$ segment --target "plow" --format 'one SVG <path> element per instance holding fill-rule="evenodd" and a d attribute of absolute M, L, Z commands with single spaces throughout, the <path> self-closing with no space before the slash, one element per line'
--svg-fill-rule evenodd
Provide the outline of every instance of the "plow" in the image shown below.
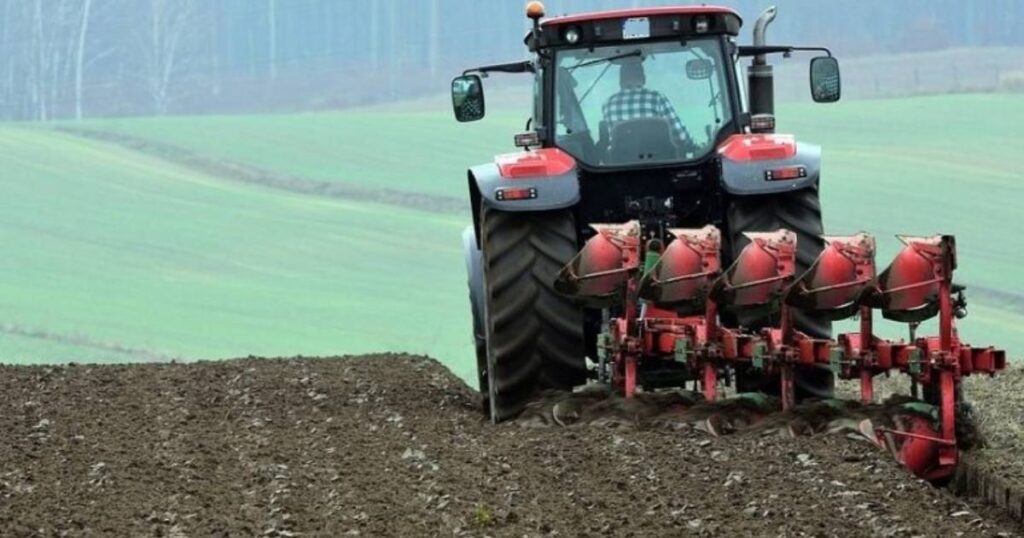
<path fill-rule="evenodd" d="M 761 393 L 778 399 L 784 412 L 810 401 L 835 403 L 835 379 L 856 380 L 863 405 L 875 402 L 875 379 L 901 373 L 909 380 L 909 396 L 895 408 L 898 420 L 861 424 L 860 434 L 891 451 L 914 475 L 937 482 L 951 478 L 959 459 L 958 420 L 966 406 L 961 383 L 965 376 L 1000 372 L 1007 362 L 1003 350 L 961 342 L 955 323 L 966 315 L 965 289 L 952 281 L 958 258 L 953 235 L 900 236 L 903 247 L 887 267 L 876 270 L 876 238 L 863 232 L 845 236 L 825 234 L 822 215 L 822 148 L 776 131 L 772 55 L 817 54 L 809 62 L 809 95 L 817 103 L 835 103 L 842 95 L 839 62 L 826 47 L 769 44 L 766 33 L 778 10 L 769 7 L 754 22 L 752 46 L 737 44 L 742 17 L 730 8 L 705 5 L 626 9 L 547 18 L 540 2 L 530 2 L 525 11 L 533 26 L 524 39 L 530 60 L 468 68 L 451 82 L 452 104 L 458 122 L 478 121 L 486 115 L 483 80 L 495 72 L 533 78 L 533 104 L 525 130 L 512 138 L 519 149 L 467 170 L 471 220 L 463 235 L 482 410 L 494 423 L 515 418 L 543 391 L 575 391 L 591 382 L 606 386 L 624 397 L 695 387 L 705 403 L 721 402 L 728 387 L 735 398 Z M 906 338 L 883 338 L 875 330 L 875 316 L 905 325 Z M 855 319 L 857 329 L 833 335 L 832 322 Z M 938 321 L 935 335 L 918 335 L 921 323 Z M 750 60 L 743 77 L 741 61 Z"/>
<path fill-rule="evenodd" d="M 957 464 L 956 416 L 961 400 L 960 380 L 970 374 L 994 374 L 1005 367 L 1005 353 L 992 347 L 974 347 L 959 340 L 954 321 L 967 315 L 964 289 L 951 281 L 957 261 L 953 236 L 899 237 L 905 246 L 885 270 L 876 274 L 874 238 L 866 233 L 825 237 L 825 248 L 804 274 L 795 273 L 796 234 L 786 229 L 748 234 L 751 241 L 728 269 L 720 264 L 721 235 L 717 227 L 666 230 L 673 239 L 664 247 L 661 239 L 645 239 L 638 221 L 617 225 L 594 225 L 597 233 L 559 274 L 553 287 L 596 308 L 620 310 L 623 316 L 610 319 L 600 336 L 598 375 L 628 399 L 640 388 L 664 386 L 664 379 L 696 379 L 707 402 L 716 401 L 721 372 L 752 371 L 776 379 L 783 412 L 793 409 L 797 401 L 794 381 L 796 369 L 825 366 L 840 378 L 859 381 L 862 404 L 874 403 L 873 378 L 893 371 L 907 375 L 924 399 L 907 407 L 903 428 L 877 428 L 877 444 L 896 449 L 898 460 L 919 477 L 935 481 L 950 478 Z M 830 339 L 812 338 L 793 327 L 794 309 L 836 320 L 859 316 L 859 330 Z M 877 309 L 887 319 L 915 326 L 937 316 L 940 334 L 899 340 L 882 339 L 873 334 L 873 312 Z M 774 323 L 757 331 L 721 326 L 720 310 L 765 312 Z"/>

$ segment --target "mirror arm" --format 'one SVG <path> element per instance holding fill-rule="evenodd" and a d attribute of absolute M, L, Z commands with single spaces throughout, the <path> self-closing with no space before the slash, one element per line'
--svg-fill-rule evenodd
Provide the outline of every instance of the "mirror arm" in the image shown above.
<path fill-rule="evenodd" d="M 832 53 L 829 48 L 823 47 L 790 47 L 790 51 L 800 51 L 821 52 L 825 53 L 829 57 L 833 57 Z"/>
<path fill-rule="evenodd" d="M 823 52 L 831 58 L 832 54 L 828 48 L 822 47 L 812 47 L 780 46 L 774 45 L 772 46 L 738 46 L 738 56 L 743 57 L 748 57 L 768 54 L 783 53 L 787 54 L 796 51 L 810 51 Z"/>
<path fill-rule="evenodd" d="M 501 64 L 497 64 L 482 66 L 468 69 L 463 72 L 463 75 L 478 73 L 486 76 L 486 73 L 493 72 L 516 73 L 535 73 L 536 69 L 532 61 L 523 61 L 517 62 Z"/>

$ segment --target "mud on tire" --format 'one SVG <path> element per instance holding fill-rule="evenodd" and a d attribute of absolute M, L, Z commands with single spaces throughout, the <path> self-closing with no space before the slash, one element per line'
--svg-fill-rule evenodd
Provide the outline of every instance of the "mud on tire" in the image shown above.
<path fill-rule="evenodd" d="M 515 417 L 537 391 L 548 389 L 568 390 L 585 381 L 585 369 L 582 308 L 552 289 L 555 274 L 577 253 L 576 230 L 573 215 L 567 210 L 544 212 L 506 212 L 484 207 L 481 216 L 481 246 L 483 250 L 487 373 L 487 388 L 491 419 L 496 422 Z"/>

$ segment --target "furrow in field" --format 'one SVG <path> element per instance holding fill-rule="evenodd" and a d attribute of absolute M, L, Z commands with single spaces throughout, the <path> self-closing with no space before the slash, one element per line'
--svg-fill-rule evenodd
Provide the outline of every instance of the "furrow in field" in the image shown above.
<path fill-rule="evenodd" d="M 88 348 L 130 356 L 134 358 L 149 362 L 185 361 L 185 358 L 143 348 L 135 347 L 115 342 L 101 341 L 82 334 L 62 334 L 43 329 L 23 326 L 16 323 L 0 322 L 0 334 L 5 334 Z"/>
<path fill-rule="evenodd" d="M 208 157 L 178 146 L 123 134 L 90 129 L 64 127 L 57 129 L 62 132 L 89 139 L 113 144 L 149 155 L 216 177 L 309 195 L 376 203 L 430 212 L 450 214 L 463 214 L 466 210 L 467 202 L 459 197 L 400 191 L 392 189 L 372 188 L 346 182 L 316 180 L 278 173 L 236 162 Z"/>
<path fill-rule="evenodd" d="M 973 296 L 980 297 L 985 302 L 998 306 L 1001 310 L 1024 314 L 1024 294 L 980 286 L 974 285 L 967 285 L 968 301 Z"/>

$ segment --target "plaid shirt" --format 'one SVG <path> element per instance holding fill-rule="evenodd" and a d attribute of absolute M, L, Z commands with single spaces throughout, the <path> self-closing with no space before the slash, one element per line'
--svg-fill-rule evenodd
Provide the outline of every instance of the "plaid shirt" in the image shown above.
<path fill-rule="evenodd" d="M 603 107 L 603 117 L 610 129 L 616 122 L 648 118 L 661 118 L 668 121 L 673 134 L 679 140 L 688 140 L 688 134 L 683 124 L 668 99 L 657 91 L 644 88 L 630 88 L 624 89 L 610 97 Z"/>

